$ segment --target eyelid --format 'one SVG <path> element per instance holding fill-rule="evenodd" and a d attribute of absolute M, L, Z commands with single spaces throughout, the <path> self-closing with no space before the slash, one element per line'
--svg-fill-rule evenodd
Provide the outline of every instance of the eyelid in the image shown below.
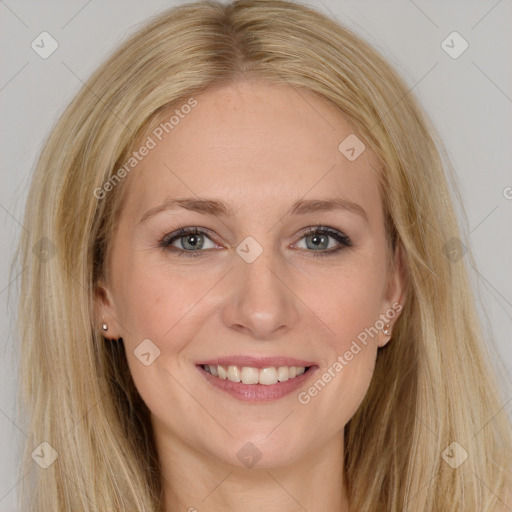
<path fill-rule="evenodd" d="M 170 244 L 185 236 L 195 234 L 200 235 L 204 235 L 214 243 L 220 245 L 211 234 L 212 230 L 198 226 L 184 226 L 166 234 L 160 238 L 158 245 L 165 250 L 177 254 L 178 256 L 193 257 L 201 256 L 209 254 L 213 249 L 190 251 L 177 248 Z M 325 234 L 334 239 L 338 242 L 338 246 L 334 248 L 315 251 L 316 250 L 298 249 L 300 253 L 306 253 L 314 257 L 321 256 L 327 256 L 341 251 L 342 250 L 353 246 L 350 237 L 340 230 L 328 226 L 320 225 L 312 225 L 303 229 L 297 242 L 291 245 L 293 246 L 307 236 L 319 233 Z"/>
<path fill-rule="evenodd" d="M 212 231 L 207 228 L 205 228 L 198 226 L 187 226 L 178 228 L 171 232 L 166 234 L 159 239 L 158 244 L 160 247 L 173 251 L 168 248 L 173 247 L 178 252 L 198 253 L 206 251 L 185 251 L 182 249 L 178 249 L 172 246 L 171 243 L 185 236 L 190 235 L 206 235 L 214 244 L 221 245 L 215 239 L 215 237 L 211 235 Z"/>
<path fill-rule="evenodd" d="M 307 227 L 301 234 L 301 239 L 306 236 L 314 234 L 320 232 L 328 235 L 337 240 L 341 244 L 343 244 L 349 247 L 353 246 L 352 241 L 349 236 L 342 231 L 328 226 L 318 225 Z"/>

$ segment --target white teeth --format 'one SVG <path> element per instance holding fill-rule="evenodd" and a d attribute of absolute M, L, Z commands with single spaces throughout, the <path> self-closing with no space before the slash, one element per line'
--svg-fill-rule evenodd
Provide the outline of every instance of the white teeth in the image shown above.
<path fill-rule="evenodd" d="M 285 381 L 289 379 L 289 371 L 288 367 L 282 367 L 279 367 L 277 371 L 277 377 L 280 382 Z"/>
<path fill-rule="evenodd" d="M 232 381 L 233 382 L 239 382 L 241 381 L 240 376 L 240 372 L 237 366 L 230 366 L 228 367 L 227 376 L 228 380 Z"/>
<path fill-rule="evenodd" d="M 245 384 L 258 384 L 259 380 L 259 374 L 258 369 L 250 367 L 243 367 L 241 373 L 241 381 Z"/>
<path fill-rule="evenodd" d="M 226 379 L 227 377 L 227 371 L 225 368 L 225 367 L 218 365 L 220 366 L 217 366 L 218 377 L 222 379 Z"/>
<path fill-rule="evenodd" d="M 259 383 L 265 385 L 269 385 L 277 383 L 278 381 L 276 368 L 272 367 L 268 367 L 270 368 L 264 368 L 260 370 L 259 375 Z"/>
<path fill-rule="evenodd" d="M 240 367 L 233 365 L 225 366 L 203 365 L 204 369 L 214 376 L 223 379 L 227 379 L 233 382 L 241 382 L 244 384 L 252 384 L 271 385 L 279 382 L 283 382 L 303 374 L 305 371 L 305 367 L 289 367 L 285 366 L 275 367 L 269 367 L 260 369 L 252 367 Z"/>

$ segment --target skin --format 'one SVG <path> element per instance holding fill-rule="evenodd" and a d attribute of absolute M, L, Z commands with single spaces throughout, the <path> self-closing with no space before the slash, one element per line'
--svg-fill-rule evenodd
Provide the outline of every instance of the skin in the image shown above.
<path fill-rule="evenodd" d="M 319 369 L 299 391 L 307 390 L 347 350 L 360 333 L 371 326 L 396 302 L 403 304 L 404 278 L 397 261 L 397 271 L 387 275 L 387 247 L 383 209 L 376 175 L 377 163 L 368 148 L 354 161 L 350 161 L 337 149 L 341 141 L 354 132 L 337 110 L 311 93 L 284 86 L 239 82 L 197 94 L 198 104 L 144 159 L 126 179 L 126 198 L 112 243 L 109 265 L 112 281 L 98 283 L 98 320 L 108 323 L 108 338 L 123 338 L 134 383 L 149 408 L 163 470 L 166 510 L 235 511 L 279 511 L 315 510 L 349 512 L 342 469 L 343 429 L 360 405 L 370 384 L 378 349 L 391 339 L 379 331 L 307 406 L 299 403 L 296 392 L 269 403 L 242 402 L 208 384 L 195 366 L 198 361 L 229 355 L 285 356 L 314 361 Z M 179 209 L 161 212 L 140 223 L 143 214 L 171 197 L 219 198 L 238 210 L 235 217 L 222 217 Z M 186 225 L 207 229 L 202 257 L 182 257 L 158 245 L 162 236 Z M 358 204 L 366 211 L 367 219 L 351 210 L 339 210 L 287 216 L 287 212 L 295 200 L 340 197 Z M 354 245 L 322 257 L 312 255 L 340 245 L 333 237 L 318 249 L 304 233 L 306 227 L 324 225 L 348 235 Z M 264 249 L 261 255 L 250 265 L 236 253 L 236 247 L 249 235 Z M 146 367 L 133 352 L 147 338 L 160 349 L 160 356 Z M 258 464 L 248 469 L 236 455 L 250 441 L 262 453 Z M 191 252 L 187 236 L 173 240 L 174 249 Z"/>

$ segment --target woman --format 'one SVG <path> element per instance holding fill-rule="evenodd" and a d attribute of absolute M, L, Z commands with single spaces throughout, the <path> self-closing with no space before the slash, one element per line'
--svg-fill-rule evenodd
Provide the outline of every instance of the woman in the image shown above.
<path fill-rule="evenodd" d="M 242 1 L 230 3 L 197 2 L 166 11 L 127 41 L 98 70 L 64 113 L 43 150 L 28 197 L 20 253 L 24 271 L 19 315 L 22 346 L 20 398 L 31 413 L 30 437 L 21 471 L 26 474 L 19 498 L 24 510 L 132 511 L 227 510 L 413 511 L 417 512 L 511 510 L 512 429 L 476 315 L 456 219 L 445 175 L 451 167 L 441 158 L 434 132 L 404 83 L 377 52 L 345 28 L 308 7 L 280 0 Z"/>

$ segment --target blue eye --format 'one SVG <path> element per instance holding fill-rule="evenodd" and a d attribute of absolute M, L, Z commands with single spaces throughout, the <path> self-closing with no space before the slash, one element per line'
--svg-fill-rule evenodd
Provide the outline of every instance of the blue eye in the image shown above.
<path fill-rule="evenodd" d="M 195 227 L 187 227 L 185 228 L 181 228 L 175 232 L 165 236 L 160 242 L 159 245 L 169 251 L 176 252 L 178 256 L 193 257 L 201 256 L 205 245 L 205 237 L 209 240 L 206 236 L 206 232 Z M 178 241 L 181 248 L 174 246 L 175 241 Z M 206 249 L 210 249 L 216 247 L 206 247 Z M 209 241 L 215 246 L 211 240 Z"/>
<path fill-rule="evenodd" d="M 349 237 L 343 233 L 335 229 L 323 226 L 309 228 L 302 238 L 306 240 L 306 248 L 315 248 L 312 255 L 315 256 L 320 256 L 329 255 L 337 252 L 346 247 L 352 247 L 352 243 Z M 336 240 L 339 244 L 333 248 L 329 248 L 329 238 Z M 324 249 L 320 252 L 317 248 Z M 309 245 L 307 242 L 308 241 L 312 242 Z"/>
<path fill-rule="evenodd" d="M 194 257 L 203 256 L 206 251 L 202 249 L 215 249 L 216 245 L 209 237 L 207 232 L 197 227 L 185 227 L 178 230 L 163 237 L 159 242 L 159 246 L 182 257 Z M 301 252 L 306 252 L 313 256 L 327 256 L 338 252 L 347 247 L 352 247 L 352 243 L 349 237 L 343 233 L 335 229 L 323 226 L 309 227 L 300 240 L 306 240 L 306 249 L 300 247 Z M 330 243 L 329 239 L 333 239 L 338 243 L 333 247 L 329 247 Z M 210 241 L 211 247 L 205 246 L 205 240 Z M 178 247 L 174 244 L 178 241 Z M 309 251 L 307 249 L 314 249 Z"/>

